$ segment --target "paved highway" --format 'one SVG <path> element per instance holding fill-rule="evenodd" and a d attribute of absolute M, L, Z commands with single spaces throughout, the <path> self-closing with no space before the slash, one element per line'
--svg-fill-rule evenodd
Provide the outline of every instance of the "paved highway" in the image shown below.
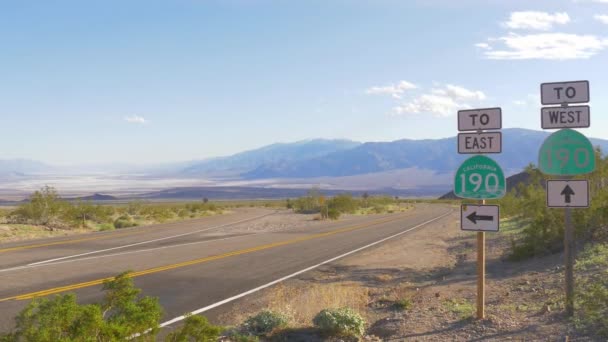
<path fill-rule="evenodd" d="M 0 331 L 6 331 L 14 325 L 13 318 L 32 298 L 74 291 L 82 302 L 93 302 L 100 299 L 103 280 L 127 270 L 133 271 L 136 286 L 143 288 L 143 294 L 158 297 L 165 311 L 164 323 L 179 322 L 180 316 L 187 312 L 206 311 L 223 303 L 244 296 L 249 292 L 351 252 L 397 234 L 405 234 L 412 229 L 423 229 L 426 223 L 443 218 L 451 209 L 445 206 L 421 205 L 407 213 L 368 216 L 328 223 L 313 227 L 300 227 L 279 232 L 250 234 L 229 234 L 229 226 L 255 221 L 274 212 L 263 209 L 247 209 L 231 214 L 175 223 L 70 237 L 0 245 Z M 215 231 L 221 227 L 225 233 L 219 234 Z"/>

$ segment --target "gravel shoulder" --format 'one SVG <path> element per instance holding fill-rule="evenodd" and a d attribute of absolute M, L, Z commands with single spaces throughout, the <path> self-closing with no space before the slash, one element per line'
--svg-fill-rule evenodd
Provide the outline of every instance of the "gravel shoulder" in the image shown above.
<path fill-rule="evenodd" d="M 565 317 L 561 298 L 563 277 L 562 255 L 554 255 L 522 262 L 511 262 L 506 260 L 511 231 L 505 230 L 495 234 L 487 233 L 486 252 L 487 263 L 486 292 L 486 320 L 475 320 L 476 276 L 476 234 L 459 230 L 459 211 L 455 208 L 454 214 L 376 247 L 364 251 L 282 283 L 236 303 L 218 321 L 225 325 L 238 325 L 247 317 L 263 309 L 283 311 L 292 316 L 292 325 L 295 329 L 288 339 L 306 341 L 324 340 L 309 329 L 312 317 L 323 308 L 349 306 L 360 312 L 367 321 L 367 340 L 396 341 L 486 341 L 522 340 L 531 341 L 594 341 L 593 337 L 578 335 L 570 321 Z M 399 308 L 398 303 L 409 302 L 409 309 Z"/>

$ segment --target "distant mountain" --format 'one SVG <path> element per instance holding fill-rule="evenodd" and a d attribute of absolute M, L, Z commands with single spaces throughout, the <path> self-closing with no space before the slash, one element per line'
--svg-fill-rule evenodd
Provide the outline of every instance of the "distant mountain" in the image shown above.
<path fill-rule="evenodd" d="M 53 167 L 44 163 L 37 161 L 25 159 L 5 159 L 0 161 L 0 175 L 5 176 L 19 176 L 28 174 L 32 174 L 48 172 L 54 169 Z"/>
<path fill-rule="evenodd" d="M 72 199 L 74 200 L 93 201 L 102 201 L 117 200 L 118 198 L 114 196 L 95 193 L 95 194 L 87 196 L 79 197 Z"/>
<path fill-rule="evenodd" d="M 243 152 L 227 157 L 214 158 L 191 164 L 180 172 L 181 175 L 203 175 L 236 176 L 261 167 L 267 167 L 276 169 L 280 169 L 285 166 L 302 161 L 323 157 L 330 154 L 351 149 L 360 145 L 361 143 L 348 140 L 337 140 L 315 139 L 291 143 L 278 143 L 270 145 L 257 149 Z"/>
<path fill-rule="evenodd" d="M 337 177 L 388 171 L 415 167 L 435 171 L 439 173 L 452 172 L 458 167 L 460 163 L 471 155 L 458 155 L 456 137 L 442 139 L 428 140 L 414 140 L 406 139 L 389 142 L 371 142 L 362 144 L 355 147 L 330 153 L 319 157 L 276 164 L 263 164 L 256 168 L 242 174 L 242 178 L 253 179 L 284 178 L 303 178 L 328 176 Z M 543 140 L 551 133 L 524 129 L 512 128 L 503 130 L 503 152 L 493 156 L 503 168 L 508 175 L 521 171 L 528 164 L 537 162 L 537 154 Z M 608 150 L 608 140 L 590 139 L 595 146 L 600 146 L 604 151 Z"/>

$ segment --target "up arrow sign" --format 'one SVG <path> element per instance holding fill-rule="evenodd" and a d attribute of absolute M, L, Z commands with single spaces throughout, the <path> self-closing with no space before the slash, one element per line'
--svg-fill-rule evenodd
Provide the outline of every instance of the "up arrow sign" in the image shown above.
<path fill-rule="evenodd" d="M 574 195 L 575 195 L 575 193 L 569 185 L 567 184 L 560 194 L 565 197 L 565 203 L 571 203 L 571 196 Z"/>
<path fill-rule="evenodd" d="M 475 224 L 477 224 L 477 221 L 493 221 L 494 219 L 494 217 L 489 215 L 477 215 L 477 212 L 474 212 L 467 216 L 467 220 L 468 219 Z"/>

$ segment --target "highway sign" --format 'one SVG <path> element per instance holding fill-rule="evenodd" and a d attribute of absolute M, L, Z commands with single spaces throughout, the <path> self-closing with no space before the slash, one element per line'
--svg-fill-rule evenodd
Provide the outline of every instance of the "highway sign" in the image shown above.
<path fill-rule="evenodd" d="M 539 167 L 541 172 L 551 175 L 578 175 L 592 172 L 595 168 L 595 155 L 593 147 L 589 140 L 583 134 L 571 129 L 562 129 L 552 134 L 544 140 L 539 153 Z"/>
<path fill-rule="evenodd" d="M 567 128 L 585 128 L 590 127 L 590 107 L 586 105 L 584 106 L 552 107 L 545 107 L 541 108 L 541 127 L 544 129 Z"/>
<path fill-rule="evenodd" d="M 547 180 L 547 206 L 554 208 L 582 207 L 584 208 L 589 206 L 589 195 L 588 180 Z"/>
<path fill-rule="evenodd" d="M 541 103 L 544 105 L 560 104 L 579 103 L 584 103 L 589 102 L 589 81 L 572 81 L 570 82 L 564 82 L 542 83 L 541 86 Z"/>
<path fill-rule="evenodd" d="M 458 153 L 463 154 L 494 153 L 501 153 L 502 145 L 502 136 L 501 132 L 485 132 L 481 133 L 458 133 Z"/>
<path fill-rule="evenodd" d="M 488 108 L 484 109 L 462 110 L 458 111 L 458 130 L 461 131 L 490 130 L 502 128 L 502 113 L 501 108 Z"/>
<path fill-rule="evenodd" d="M 495 205 L 461 205 L 461 230 L 476 231 L 484 231 L 499 232 L 499 206 Z"/>
<path fill-rule="evenodd" d="M 482 155 L 478 155 L 470 158 L 464 161 L 456 172 L 454 183 L 454 194 L 458 197 L 472 199 L 494 199 L 503 197 L 506 192 L 506 183 L 504 173 L 498 164 L 490 158 Z"/>

